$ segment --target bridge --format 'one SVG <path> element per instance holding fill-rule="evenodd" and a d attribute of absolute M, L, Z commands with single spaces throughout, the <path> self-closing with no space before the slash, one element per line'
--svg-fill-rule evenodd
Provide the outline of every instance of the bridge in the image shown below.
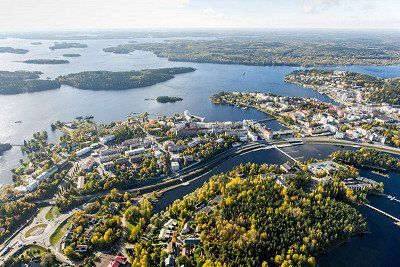
<path fill-rule="evenodd" d="M 277 120 L 277 119 L 273 117 L 269 117 L 271 118 L 267 118 L 254 121 L 257 123 L 272 121 Z"/>
<path fill-rule="evenodd" d="M 377 208 L 371 205 L 365 203 L 364 205 L 369 208 L 389 218 L 395 222 L 395 224 L 400 226 L 400 219 L 395 217 L 392 215 Z"/>
<path fill-rule="evenodd" d="M 363 147 L 370 148 L 385 152 L 391 153 L 393 154 L 400 155 L 400 148 L 391 147 L 391 146 L 384 145 L 373 143 L 368 143 L 356 142 L 347 140 L 319 137 L 305 137 L 300 139 L 305 143 L 322 144 L 342 145 L 344 146 Z"/>

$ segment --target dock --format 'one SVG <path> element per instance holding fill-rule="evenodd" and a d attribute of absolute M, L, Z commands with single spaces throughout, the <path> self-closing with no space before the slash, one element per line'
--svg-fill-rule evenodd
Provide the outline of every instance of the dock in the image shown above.
<path fill-rule="evenodd" d="M 385 216 L 394 221 L 396 225 L 400 226 L 400 219 L 395 217 L 395 216 L 392 215 L 377 208 L 371 205 L 365 203 L 364 205 L 369 208 Z"/>

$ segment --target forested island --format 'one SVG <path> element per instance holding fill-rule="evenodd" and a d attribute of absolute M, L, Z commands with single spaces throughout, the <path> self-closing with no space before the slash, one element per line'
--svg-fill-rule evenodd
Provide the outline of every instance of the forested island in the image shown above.
<path fill-rule="evenodd" d="M 12 146 L 8 143 L 0 143 L 0 154 L 12 148 Z"/>
<path fill-rule="evenodd" d="M 66 64 L 71 63 L 67 60 L 57 59 L 29 59 L 31 60 L 27 60 L 23 61 L 23 63 L 28 64 Z"/>
<path fill-rule="evenodd" d="M 389 154 L 372 149 L 366 148 L 361 148 L 355 151 L 349 150 L 341 150 L 333 152 L 330 156 L 333 159 L 337 161 L 353 164 L 361 166 L 369 167 L 371 166 L 381 168 L 388 170 L 393 170 L 400 171 L 400 161 L 398 158 L 394 157 Z"/>
<path fill-rule="evenodd" d="M 308 70 L 297 70 L 292 72 L 285 77 L 285 81 L 314 89 L 329 96 L 338 101 L 344 100 L 344 102 L 371 102 L 380 104 L 383 103 L 395 104 L 396 105 L 400 104 L 400 78 L 384 78 L 376 77 L 364 74 L 347 71 L 333 70 L 326 70 L 310 69 Z"/>
<path fill-rule="evenodd" d="M 55 45 L 49 47 L 49 49 L 53 50 L 60 49 L 78 48 L 87 48 L 87 46 L 88 45 L 74 42 L 69 43 L 67 42 L 57 43 L 57 42 L 53 44 Z"/>
<path fill-rule="evenodd" d="M 118 72 L 104 71 L 89 71 L 61 76 L 53 80 L 47 79 L 45 80 L 39 79 L 41 72 L 17 71 L 13 72 L 5 71 L 0 71 L 0 94 L 14 94 L 34 92 L 54 89 L 58 88 L 63 84 L 71 86 L 79 89 L 90 90 L 123 90 L 149 86 L 172 79 L 177 74 L 181 74 L 195 71 L 195 68 L 185 67 L 178 67 L 174 68 L 154 69 L 148 69 L 137 71 Z M 172 97 L 169 99 L 161 96 L 160 101 L 181 101 Z"/>
<path fill-rule="evenodd" d="M 74 74 L 70 74 L 65 76 L 61 76 L 56 79 L 59 83 L 68 85 L 77 88 L 87 90 L 123 90 L 149 86 L 172 79 L 177 74 L 187 73 L 195 71 L 195 69 L 190 67 L 177 67 L 175 68 L 147 69 L 138 71 L 110 72 L 112 71 L 87 71 Z"/>
<path fill-rule="evenodd" d="M 160 96 L 156 98 L 156 101 L 160 103 L 174 103 L 180 101 L 184 100 L 183 99 L 179 97 L 169 96 Z"/>
<path fill-rule="evenodd" d="M 6 53 L 21 54 L 25 54 L 29 52 L 29 50 L 25 49 L 18 49 L 10 47 L 0 47 L 0 53 Z"/>
<path fill-rule="evenodd" d="M 298 66 L 322 66 L 329 65 L 333 66 L 342 65 L 394 65 L 400 63 L 400 44 L 393 43 L 372 39 L 367 42 L 350 43 L 345 41 L 332 38 L 325 40 L 315 40 L 312 38 L 298 38 L 294 37 L 281 39 L 273 38 L 227 38 L 215 40 L 177 40 L 160 43 L 129 43 L 103 49 L 106 52 L 111 52 L 120 54 L 124 54 L 138 50 L 142 50 L 154 52 L 157 56 L 167 58 L 171 61 L 183 61 L 205 63 L 240 64 L 244 65 L 271 66 L 277 65 Z"/>
<path fill-rule="evenodd" d="M 14 94 L 35 92 L 53 89 L 59 88 L 61 86 L 58 82 L 50 80 L 43 80 L 39 79 L 41 72 L 37 71 L 17 71 L 13 72 L 7 71 L 0 71 L 0 94 Z"/>
<path fill-rule="evenodd" d="M 66 53 L 68 54 L 63 54 L 63 57 L 79 57 L 82 55 L 75 53 Z"/>

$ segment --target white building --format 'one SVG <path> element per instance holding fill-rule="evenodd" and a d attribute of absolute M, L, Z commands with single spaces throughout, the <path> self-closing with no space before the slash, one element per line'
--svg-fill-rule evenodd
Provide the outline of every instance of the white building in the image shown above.
<path fill-rule="evenodd" d="M 172 171 L 177 172 L 175 171 L 179 171 L 180 165 L 179 167 L 179 162 L 174 161 L 170 163 L 172 164 L 171 165 Z"/>
<path fill-rule="evenodd" d="M 109 135 L 107 136 L 106 136 L 99 138 L 100 143 L 104 144 L 102 145 L 106 144 L 111 141 L 115 139 L 117 137 L 114 135 Z"/>
<path fill-rule="evenodd" d="M 77 151 L 76 152 L 76 156 L 80 157 L 90 152 L 91 152 L 91 148 L 90 147 L 86 147 L 81 149 Z"/>

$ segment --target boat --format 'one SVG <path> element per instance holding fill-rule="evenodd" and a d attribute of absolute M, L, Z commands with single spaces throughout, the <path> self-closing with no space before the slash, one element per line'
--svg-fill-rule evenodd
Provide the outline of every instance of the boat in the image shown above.
<path fill-rule="evenodd" d="M 18 124 L 21 123 L 23 122 L 20 120 L 14 122 Z"/>
<path fill-rule="evenodd" d="M 243 71 L 242 76 L 245 76 L 247 74 L 244 72 Z"/>

